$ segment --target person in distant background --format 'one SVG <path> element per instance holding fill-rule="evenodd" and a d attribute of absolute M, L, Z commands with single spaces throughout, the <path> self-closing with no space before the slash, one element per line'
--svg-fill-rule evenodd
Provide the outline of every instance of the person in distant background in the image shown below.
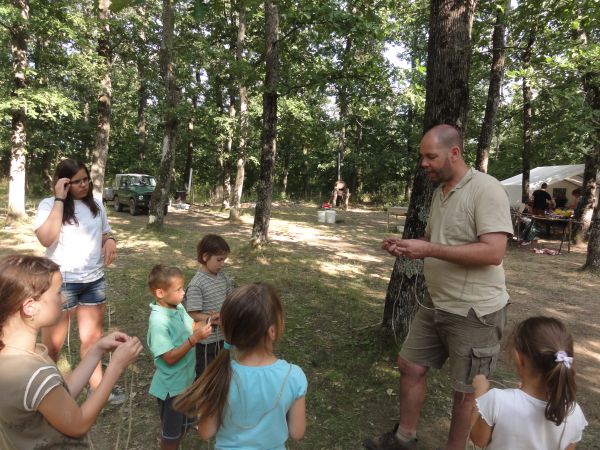
<path fill-rule="evenodd" d="M 582 195 L 581 188 L 577 188 L 572 191 L 573 198 L 574 198 L 572 203 L 569 207 L 569 209 L 573 209 L 574 211 L 573 215 L 578 218 L 578 214 L 580 214 L 584 204 L 585 199 Z"/>
<path fill-rule="evenodd" d="M 554 206 L 554 202 L 547 190 L 548 185 L 544 182 L 539 189 L 534 191 L 532 195 L 533 209 L 533 215 L 544 215 L 546 210 Z"/>
<path fill-rule="evenodd" d="M 568 199 L 567 199 L 565 194 L 561 192 L 559 192 L 555 197 L 555 204 L 556 208 L 563 208 L 566 206 Z"/>

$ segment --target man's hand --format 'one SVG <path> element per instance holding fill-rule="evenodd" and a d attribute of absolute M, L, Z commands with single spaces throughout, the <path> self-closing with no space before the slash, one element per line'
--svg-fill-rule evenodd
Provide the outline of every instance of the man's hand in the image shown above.
<path fill-rule="evenodd" d="M 421 259 L 430 255 L 431 243 L 427 241 L 419 239 L 409 239 L 387 238 L 382 242 L 382 248 L 388 252 L 391 256 L 404 256 L 410 259 Z"/>

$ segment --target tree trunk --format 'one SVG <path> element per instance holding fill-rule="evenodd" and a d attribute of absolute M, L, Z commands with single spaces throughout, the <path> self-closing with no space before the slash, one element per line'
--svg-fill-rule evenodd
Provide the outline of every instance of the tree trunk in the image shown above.
<path fill-rule="evenodd" d="M 228 112 L 227 133 L 223 149 L 223 190 L 222 209 L 227 209 L 230 207 L 231 191 L 231 163 L 233 144 L 234 125 L 236 116 L 235 101 L 236 103 L 235 95 L 232 91 L 234 82 L 233 77 L 230 77 L 228 90 L 230 91 L 228 96 L 229 98 Z"/>
<path fill-rule="evenodd" d="M 275 163 L 277 134 L 278 68 L 279 61 L 278 52 L 279 19 L 277 4 L 270 0 L 264 1 L 265 15 L 266 50 L 265 61 L 265 78 L 263 98 L 263 107 L 261 141 L 261 151 L 260 172 L 257 191 L 257 199 L 251 240 L 254 247 L 267 243 L 271 208 L 273 185 L 273 172 Z"/>
<path fill-rule="evenodd" d="M 501 87 L 504 74 L 505 54 L 505 42 L 506 18 L 507 12 L 510 7 L 510 1 L 506 1 L 503 10 L 498 10 L 492 38 L 493 55 L 492 62 L 486 107 L 483 121 L 478 143 L 475 166 L 477 170 L 487 173 L 488 167 L 490 149 L 500 98 Z"/>
<path fill-rule="evenodd" d="M 341 83 L 338 87 L 338 97 L 337 97 L 339 112 L 339 120 L 340 126 L 339 130 L 337 154 L 337 179 L 339 180 L 343 179 L 341 173 L 346 144 L 346 125 L 348 113 L 348 96 L 347 87 Z M 347 71 L 348 61 L 352 47 L 352 41 L 351 37 L 347 37 L 346 42 L 342 56 L 342 64 L 341 71 L 344 77 Z M 356 7 L 352 8 L 352 14 L 356 13 Z"/>
<path fill-rule="evenodd" d="M 590 236 L 588 242 L 588 247 L 587 251 L 586 262 L 582 269 L 596 272 L 600 272 L 600 203 L 599 201 L 594 210 L 590 228 Z"/>
<path fill-rule="evenodd" d="M 102 197 L 109 146 L 112 93 L 112 84 L 111 73 L 112 59 L 110 41 L 109 9 L 111 0 L 99 0 L 99 22 L 101 27 L 101 31 L 98 40 L 98 53 L 101 59 L 102 72 L 101 77 L 100 92 L 98 96 L 98 113 L 95 144 L 92 158 L 91 175 L 93 183 L 94 195 L 100 198 Z"/>
<path fill-rule="evenodd" d="M 585 167 L 583 176 L 582 193 L 584 200 L 584 206 L 578 210 L 575 220 L 581 223 L 576 224 L 575 237 L 575 242 L 583 242 L 590 232 L 590 240 L 595 242 L 597 246 L 588 244 L 588 260 L 585 267 L 594 267 L 593 262 L 599 260 L 598 255 L 593 256 L 589 253 L 600 253 L 600 249 L 597 245 L 600 241 L 600 236 L 591 236 L 594 232 L 598 233 L 598 227 L 593 227 L 592 222 L 597 215 L 594 211 L 594 205 L 596 201 L 597 172 L 600 165 L 600 121 L 597 117 L 600 113 L 600 74 L 596 71 L 587 69 L 582 76 L 582 85 L 585 96 L 585 101 L 591 109 L 594 117 L 595 135 L 590 152 L 585 157 Z M 587 34 L 581 22 L 579 26 L 575 31 L 578 45 L 585 48 L 588 44 Z M 596 269 L 600 268 L 597 264 Z"/>
<path fill-rule="evenodd" d="M 194 146 L 194 139 L 193 132 L 195 124 L 194 119 L 196 115 L 196 111 L 198 104 L 199 97 L 196 92 L 192 97 L 192 112 L 191 116 L 188 121 L 188 137 L 186 149 L 186 160 L 184 172 L 184 176 L 186 183 L 189 183 L 190 177 L 190 172 L 192 169 Z M 196 87 L 199 87 L 201 83 L 201 75 L 200 70 L 196 70 L 195 73 Z M 188 199 L 188 203 L 190 203 L 192 199 Z M 190 187 L 188 184 L 187 188 L 189 191 Z"/>
<path fill-rule="evenodd" d="M 425 132 L 435 125 L 446 123 L 455 126 L 464 133 L 467 121 L 469 88 L 468 83 L 471 53 L 471 28 L 476 4 L 476 0 L 432 0 L 430 11 L 424 127 Z M 422 274 L 423 260 L 409 260 L 403 257 L 398 257 L 395 262 L 387 291 L 382 325 L 393 329 L 398 343 L 406 336 L 411 321 L 418 306 L 418 300 L 423 297 L 425 288 Z M 430 203 L 434 187 L 418 163 L 416 171 L 403 238 L 417 238 L 423 236 L 429 214 Z"/>
<path fill-rule="evenodd" d="M 8 196 L 8 217 L 18 219 L 26 216 L 25 201 L 26 152 L 27 134 L 26 126 L 27 118 L 26 106 L 19 106 L 12 111 L 11 144 L 11 153 L 10 174 Z M 27 28 L 29 20 L 29 5 L 28 0 L 13 0 L 12 4 L 18 11 L 18 22 L 11 27 L 11 48 L 14 83 L 12 97 L 19 97 L 26 86 L 27 52 Z"/>
<path fill-rule="evenodd" d="M 137 123 L 136 128 L 137 136 L 138 158 L 140 162 L 145 160 L 147 149 L 147 135 L 145 111 L 146 104 L 148 96 L 147 89 L 147 84 L 145 78 L 145 65 L 140 58 L 138 59 L 137 64 L 139 80 L 138 93 Z"/>
<path fill-rule="evenodd" d="M 583 226 L 583 233 L 585 233 L 586 219 L 595 201 L 596 203 L 589 226 L 589 237 L 586 261 L 584 269 L 600 272 L 600 199 L 596 199 L 597 173 L 600 166 L 600 121 L 598 118 L 600 114 L 600 74 L 597 72 L 587 72 L 584 76 L 583 84 L 586 95 L 586 101 L 590 106 L 593 112 L 595 131 L 593 147 L 589 154 L 586 156 L 583 187 L 583 194 L 585 197 L 585 203 L 582 214 Z"/>
<path fill-rule="evenodd" d="M 157 185 L 151 199 L 148 227 L 162 229 L 164 221 L 164 211 L 168 204 L 171 184 L 173 174 L 176 133 L 178 123 L 176 110 L 178 99 L 178 95 L 174 71 L 173 56 L 174 17 L 173 4 L 174 0 L 163 0 L 162 19 L 163 28 L 161 46 L 161 68 L 166 95 L 165 108 L 165 128 L 163 140 L 161 165 Z"/>
<path fill-rule="evenodd" d="M 239 220 L 239 212 L 245 175 L 246 151 L 246 144 L 248 129 L 248 94 L 243 77 L 239 76 L 238 80 L 239 98 L 239 135 L 238 154 L 236 162 L 236 173 L 235 182 L 232 193 L 232 197 L 230 213 L 230 220 L 234 221 Z M 238 29 L 236 41 L 236 61 L 239 65 L 243 62 L 246 36 L 246 9 L 245 0 L 238 0 L 237 4 L 238 12 Z"/>
<path fill-rule="evenodd" d="M 281 197 L 286 199 L 287 192 L 287 188 L 289 172 L 290 160 L 289 150 L 284 152 L 283 157 L 283 168 L 281 180 Z"/>
<path fill-rule="evenodd" d="M 532 93 L 526 77 L 523 77 L 522 82 L 523 108 L 523 142 L 522 165 L 522 199 L 529 198 L 530 180 L 530 172 L 531 166 L 530 159 L 533 153 L 533 128 L 532 119 L 533 115 L 532 100 Z M 531 30 L 527 45 L 522 56 L 522 61 L 523 67 L 528 67 L 531 59 L 532 48 L 536 37 L 534 31 Z"/>
<path fill-rule="evenodd" d="M 148 64 L 147 53 L 147 38 L 142 26 L 137 34 L 138 40 L 138 53 L 136 56 L 136 62 L 139 80 L 138 92 L 137 123 L 136 128 L 137 136 L 138 158 L 141 163 L 145 160 L 147 151 L 147 134 L 145 110 L 148 98 L 148 90 L 146 76 L 146 65 Z M 146 15 L 144 6 L 143 5 L 138 8 L 138 14 L 145 19 Z"/>

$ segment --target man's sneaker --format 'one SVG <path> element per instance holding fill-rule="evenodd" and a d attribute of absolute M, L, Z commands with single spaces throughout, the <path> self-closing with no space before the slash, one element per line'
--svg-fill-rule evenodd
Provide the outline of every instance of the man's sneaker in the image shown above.
<path fill-rule="evenodd" d="M 412 450 L 416 449 L 417 442 L 416 438 L 406 442 L 401 441 L 396 435 L 398 424 L 396 424 L 393 430 L 382 434 L 373 438 L 366 439 L 363 443 L 364 447 L 369 450 Z"/>
<path fill-rule="evenodd" d="M 108 399 L 108 403 L 115 405 L 117 405 L 121 404 L 125 402 L 127 398 L 127 395 L 119 390 L 115 387 L 111 392 Z"/>

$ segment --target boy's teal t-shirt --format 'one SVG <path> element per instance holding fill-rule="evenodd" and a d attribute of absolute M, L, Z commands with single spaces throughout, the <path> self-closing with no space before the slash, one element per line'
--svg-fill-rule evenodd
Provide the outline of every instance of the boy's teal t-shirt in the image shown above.
<path fill-rule="evenodd" d="M 167 364 L 160 356 L 183 344 L 192 333 L 194 322 L 181 304 L 174 309 L 162 307 L 154 301 L 149 305 L 151 310 L 149 318 L 149 325 L 147 339 L 148 346 L 153 356 L 156 369 L 148 393 L 162 400 L 166 399 L 167 395 L 174 397 L 182 392 L 193 383 L 195 375 L 195 352 L 193 348 L 175 364 L 171 365 Z"/>
<path fill-rule="evenodd" d="M 307 387 L 307 378 L 300 367 L 290 364 L 284 360 L 277 360 L 274 364 L 267 366 L 245 366 L 231 360 L 232 374 L 227 405 L 224 414 L 224 420 L 216 435 L 216 450 L 230 449 L 245 450 L 285 450 L 285 443 L 288 438 L 287 413 L 297 399 L 306 395 Z"/>

